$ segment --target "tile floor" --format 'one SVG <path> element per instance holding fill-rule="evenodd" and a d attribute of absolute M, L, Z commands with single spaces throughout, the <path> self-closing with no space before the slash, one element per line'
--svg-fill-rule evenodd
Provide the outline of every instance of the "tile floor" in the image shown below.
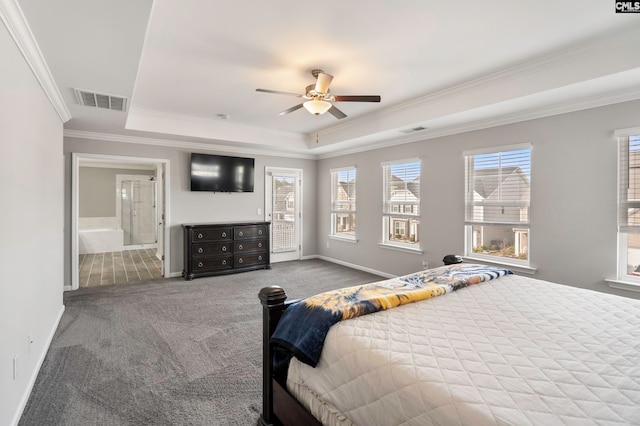
<path fill-rule="evenodd" d="M 161 268 L 161 261 L 157 258 L 155 249 L 135 249 L 118 252 L 111 252 L 80 255 L 79 272 L 79 287 L 88 287 L 104 285 L 134 283 L 162 277 Z"/>

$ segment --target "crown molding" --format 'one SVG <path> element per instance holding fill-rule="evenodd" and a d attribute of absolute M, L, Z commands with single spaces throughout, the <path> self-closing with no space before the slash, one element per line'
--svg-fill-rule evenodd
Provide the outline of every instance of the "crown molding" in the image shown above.
<path fill-rule="evenodd" d="M 303 159 L 316 159 L 315 154 L 298 153 L 265 148 L 265 149 L 227 145 L 198 142 L 192 142 L 164 139 L 149 138 L 136 136 L 111 134 L 85 131 L 69 129 L 65 129 L 63 135 L 66 137 L 91 140 L 146 145 L 160 146 L 192 150 L 211 151 L 224 152 L 242 154 L 259 155 Z"/>
<path fill-rule="evenodd" d="M 174 135 L 178 135 L 247 144 L 260 145 L 273 149 L 290 152 L 304 152 L 308 148 L 302 135 L 297 133 L 272 129 L 267 129 L 248 126 L 222 120 L 176 114 L 135 107 L 131 107 L 128 114 L 125 128 L 129 130 L 150 131 Z"/>
<path fill-rule="evenodd" d="M 0 16 L 12 38 L 18 47 L 26 61 L 63 123 L 69 121 L 72 117 L 55 82 L 48 66 L 40 50 L 17 0 L 0 0 Z"/>
<path fill-rule="evenodd" d="M 493 103 L 502 101 L 501 97 L 509 93 L 513 100 L 526 96 L 535 95 L 537 91 L 526 91 L 531 87 L 537 86 L 543 90 L 554 90 L 564 87 L 567 83 L 554 77 L 559 67 L 569 72 L 584 72 L 583 81 L 596 80 L 604 76 L 639 68 L 640 61 L 629 56 L 629 52 L 634 51 L 640 41 L 640 27 L 630 26 L 618 31 L 609 33 L 538 57 L 528 61 L 511 65 L 462 83 L 449 86 L 410 100 L 387 107 L 372 114 L 360 117 L 322 129 L 326 141 L 337 143 L 347 134 L 356 134 L 380 121 L 395 122 L 392 126 L 398 128 L 412 127 L 412 122 L 423 123 L 437 117 L 431 116 L 436 111 L 450 111 L 443 115 L 460 112 L 468 109 L 482 107 L 482 105 L 469 104 L 462 106 L 450 103 L 455 99 L 476 99 L 494 94 Z M 593 63 L 594 58 L 599 58 L 598 62 L 607 71 L 588 65 Z M 423 121 L 414 121 L 417 117 L 414 111 L 421 111 L 425 115 Z M 402 117 L 414 117 L 410 123 L 402 123 Z M 308 146 L 312 149 L 312 144 L 308 142 Z M 523 80 L 529 84 L 521 84 Z M 535 82 L 534 86 L 529 82 Z"/>
<path fill-rule="evenodd" d="M 133 144 L 161 146 L 176 148 L 209 151 L 217 151 L 241 154 L 260 155 L 313 160 L 331 158 L 433 139 L 447 136 L 542 118 L 640 99 L 640 87 L 634 90 L 622 90 L 559 103 L 506 115 L 502 115 L 459 125 L 454 125 L 439 129 L 428 130 L 415 134 L 402 137 L 389 137 L 382 140 L 360 143 L 356 146 L 345 147 L 343 143 L 328 147 L 329 151 L 323 152 L 296 153 L 284 151 L 280 151 L 199 142 L 191 142 L 92 132 L 68 129 L 64 130 L 64 137 L 92 140 L 108 141 Z"/>
<path fill-rule="evenodd" d="M 631 90 L 626 89 L 558 103 L 515 113 L 499 115 L 493 117 L 443 128 L 423 131 L 416 134 L 396 138 L 391 137 L 378 141 L 345 149 L 335 150 L 317 154 L 318 159 L 330 158 L 400 145 L 423 141 L 472 131 L 485 129 L 569 113 L 640 99 L 640 87 Z"/>

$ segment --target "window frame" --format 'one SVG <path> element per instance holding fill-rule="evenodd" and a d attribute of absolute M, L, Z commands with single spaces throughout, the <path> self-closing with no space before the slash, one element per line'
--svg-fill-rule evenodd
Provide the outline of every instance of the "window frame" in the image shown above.
<path fill-rule="evenodd" d="M 493 147 L 463 152 L 465 172 L 465 185 L 464 194 L 465 200 L 464 249 L 465 257 L 493 263 L 516 266 L 528 269 L 531 265 L 531 209 L 532 163 L 533 151 L 531 142 L 512 145 Z M 475 175 L 473 167 L 477 156 L 495 154 L 502 154 L 529 149 L 528 159 L 529 177 L 529 201 L 519 200 L 482 201 L 480 205 L 474 198 L 475 189 L 473 180 Z M 486 254 L 474 251 L 474 232 L 478 226 L 482 236 L 491 227 L 511 227 L 514 234 L 514 246 L 516 241 L 522 238 L 522 231 L 526 229 L 526 245 L 527 259 L 519 259 L 514 257 Z M 479 206 L 498 207 L 507 208 L 520 208 L 519 220 L 499 221 L 494 220 L 482 221 L 474 218 L 474 208 Z M 523 222 L 522 208 L 526 209 L 525 219 L 529 219 Z"/>
<path fill-rule="evenodd" d="M 357 166 L 347 166 L 330 169 L 330 175 L 331 185 L 330 190 L 331 194 L 330 215 L 330 230 L 329 237 L 336 239 L 345 240 L 357 243 Z M 353 173 L 354 187 L 353 193 L 355 195 L 353 199 L 342 200 L 338 200 L 338 186 L 340 173 L 346 173 L 349 177 L 351 172 Z M 338 216 L 345 214 L 353 215 L 354 230 L 352 234 L 337 231 L 338 220 Z M 346 210 L 338 208 L 344 205 L 353 207 Z"/>
<path fill-rule="evenodd" d="M 420 158 L 409 158 L 405 159 L 395 160 L 381 163 L 383 178 L 382 227 L 382 236 L 380 246 L 385 248 L 389 248 L 418 253 L 422 253 L 420 233 L 421 219 L 421 182 L 423 178 L 422 167 L 422 162 Z M 415 201 L 400 200 L 395 202 L 388 200 L 391 189 L 388 181 L 390 174 L 390 167 L 397 166 L 408 165 L 408 164 L 418 163 L 417 169 L 419 181 L 418 196 L 412 191 L 411 192 L 416 199 Z M 417 237 L 417 242 L 403 242 L 389 239 L 389 234 L 390 230 L 395 230 L 396 226 L 395 221 L 399 220 L 415 221 L 418 223 L 406 223 L 410 228 L 409 232 L 411 233 L 411 228 L 418 227 L 413 234 Z M 402 206 L 407 206 L 411 206 L 410 212 L 404 211 L 400 212 Z M 405 180 L 405 190 L 410 191 L 406 186 Z"/>
<path fill-rule="evenodd" d="M 632 167 L 629 154 L 629 148 L 632 141 L 640 147 L 640 128 L 618 130 L 614 132 L 617 140 L 617 163 L 618 167 L 617 186 L 617 238 L 618 242 L 617 257 L 617 280 L 628 282 L 638 285 L 640 284 L 640 276 L 634 275 L 628 273 L 629 262 L 628 251 L 628 238 L 629 234 L 636 234 L 640 233 L 640 226 L 629 224 L 627 213 L 629 208 L 640 209 L 640 200 L 628 200 L 629 178 L 629 171 Z"/>

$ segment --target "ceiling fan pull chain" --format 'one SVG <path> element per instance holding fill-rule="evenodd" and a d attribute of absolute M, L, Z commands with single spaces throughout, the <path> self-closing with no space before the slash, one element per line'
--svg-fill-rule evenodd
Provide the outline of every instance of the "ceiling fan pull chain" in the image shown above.
<path fill-rule="evenodd" d="M 319 134 L 318 125 L 319 115 L 316 115 L 316 142 L 318 145 L 319 141 Z"/>

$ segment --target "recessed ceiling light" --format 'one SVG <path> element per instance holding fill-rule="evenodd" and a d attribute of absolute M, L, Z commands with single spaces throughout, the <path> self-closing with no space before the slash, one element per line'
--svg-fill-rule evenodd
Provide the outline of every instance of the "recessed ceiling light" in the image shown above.
<path fill-rule="evenodd" d="M 216 115 L 219 119 L 226 120 L 230 119 L 230 115 L 228 114 L 218 114 Z"/>

